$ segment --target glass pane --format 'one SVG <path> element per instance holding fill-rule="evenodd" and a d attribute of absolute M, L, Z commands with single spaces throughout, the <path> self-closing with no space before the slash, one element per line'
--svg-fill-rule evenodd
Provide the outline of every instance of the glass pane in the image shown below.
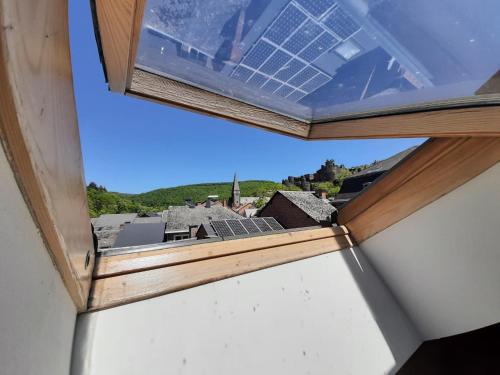
<path fill-rule="evenodd" d="M 322 121 L 340 116 L 430 105 L 442 106 L 496 101 L 500 90 L 500 77 L 493 78 L 500 68 L 500 0 L 207 0 L 148 0 L 136 63 L 139 68 L 181 81 L 255 105 L 306 121 Z"/>

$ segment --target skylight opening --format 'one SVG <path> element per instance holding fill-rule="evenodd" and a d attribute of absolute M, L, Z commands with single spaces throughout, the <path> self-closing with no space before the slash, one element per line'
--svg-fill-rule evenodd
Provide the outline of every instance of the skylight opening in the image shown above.
<path fill-rule="evenodd" d="M 370 113 L 436 107 L 499 103 L 498 88 L 481 89 L 500 68 L 500 27 L 496 16 L 500 11 L 500 3 L 490 1 L 481 6 L 465 0 L 444 1 L 348 0 L 226 0 L 220 1 L 190 0 L 180 3 L 169 0 L 148 0 L 145 11 L 135 67 L 306 122 L 318 123 L 333 119 Z"/>

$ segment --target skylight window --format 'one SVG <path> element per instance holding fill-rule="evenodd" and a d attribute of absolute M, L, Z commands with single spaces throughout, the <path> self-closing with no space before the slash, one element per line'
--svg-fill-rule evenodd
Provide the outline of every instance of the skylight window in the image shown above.
<path fill-rule="evenodd" d="M 361 51 L 360 48 L 350 41 L 346 41 L 346 42 L 335 48 L 335 52 L 336 52 L 346 60 L 349 60 L 359 53 Z"/>
<path fill-rule="evenodd" d="M 381 111 L 463 105 L 468 97 L 470 103 L 497 103 L 499 89 L 485 93 L 479 89 L 500 69 L 500 24 L 497 19 L 500 9 L 500 3 L 493 1 L 483 2 L 479 8 L 474 2 L 463 0 L 423 1 L 395 0 L 188 0 L 181 2 L 170 0 L 149 0 L 146 6 L 135 64 L 136 68 L 181 82 L 308 123 L 319 123 L 337 118 Z"/>

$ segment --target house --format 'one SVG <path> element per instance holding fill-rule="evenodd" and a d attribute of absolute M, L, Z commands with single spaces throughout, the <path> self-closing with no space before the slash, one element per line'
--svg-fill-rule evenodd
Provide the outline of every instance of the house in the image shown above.
<path fill-rule="evenodd" d="M 385 173 L 399 163 L 416 149 L 416 147 L 411 147 L 386 159 L 374 163 L 367 168 L 350 176 L 343 181 L 341 188 L 338 194 L 333 198 L 332 203 L 337 208 L 342 206 L 357 195 Z"/>
<path fill-rule="evenodd" d="M 318 198 L 313 192 L 301 191 L 277 191 L 260 212 L 259 216 L 264 217 L 274 217 L 285 229 L 321 225 L 327 225 L 331 224 L 331 215 L 337 210 L 324 199 Z"/>
<path fill-rule="evenodd" d="M 237 219 L 211 221 L 208 223 L 201 224 L 195 236 L 199 239 L 216 238 L 220 238 L 224 240 L 244 236 L 264 234 L 270 234 L 284 230 L 284 229 L 273 217 L 261 217 L 257 218 Z"/>
<path fill-rule="evenodd" d="M 194 237 L 200 225 L 204 223 L 208 223 L 212 220 L 239 219 L 242 216 L 225 207 L 219 206 L 186 206 L 172 206 L 163 212 L 162 216 L 165 223 L 166 221 L 165 234 L 165 241 L 175 241 L 188 239 Z"/>

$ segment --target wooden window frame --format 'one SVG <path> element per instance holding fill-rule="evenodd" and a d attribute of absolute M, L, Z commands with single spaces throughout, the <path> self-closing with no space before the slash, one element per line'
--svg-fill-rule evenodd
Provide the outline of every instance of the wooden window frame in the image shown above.
<path fill-rule="evenodd" d="M 414 151 L 360 194 L 340 209 L 338 218 L 339 224 L 346 226 L 354 240 L 359 243 L 382 231 L 453 190 L 500 162 L 500 137 L 484 138 L 464 137 L 462 138 L 437 138 L 429 140 Z"/>
<path fill-rule="evenodd" d="M 376 113 L 356 115 L 318 123 L 310 123 L 301 121 L 218 94 L 135 68 L 134 64 L 135 60 L 145 6 L 145 0 L 93 0 L 97 27 L 96 36 L 102 49 L 103 63 L 111 91 L 117 92 L 230 120 L 239 123 L 306 140 L 412 137 L 493 137 L 500 136 L 500 115 L 499 94 L 490 94 L 482 98 L 449 100 L 422 106 L 411 106 L 391 111 L 380 111 Z"/>
<path fill-rule="evenodd" d="M 94 256 L 83 174 L 82 159 L 72 81 L 66 0 L 40 0 L 35 4 L 24 5 L 8 0 L 0 0 L 0 16 L 3 26 L 0 30 L 0 139 L 21 191 L 66 287 L 78 310 L 85 311 L 91 285 Z M 103 269 L 104 261 L 99 260 L 95 271 L 89 307 L 93 309 L 110 307 L 301 259 L 347 248 L 352 245 L 351 237 L 360 242 L 392 225 L 488 169 L 500 161 L 500 137 L 432 138 L 342 209 L 338 219 L 345 227 L 321 229 L 321 236 L 313 229 L 277 237 L 270 236 L 229 241 L 218 244 L 212 243 L 201 253 L 202 245 L 185 246 L 180 250 L 161 250 L 155 253 L 139 253 L 130 259 L 114 258 L 116 267 Z M 498 106 L 466 109 L 451 109 L 344 121 L 373 121 L 372 134 L 360 129 L 357 138 L 399 136 L 382 120 L 391 118 L 409 129 L 403 136 L 430 135 L 419 133 L 425 126 L 442 129 L 441 136 L 460 135 L 498 135 Z M 133 75 L 139 73 L 132 67 L 137 40 L 131 37 L 140 27 L 144 0 L 96 0 L 97 8 L 107 3 L 107 12 L 123 11 L 132 21 L 130 25 L 124 24 L 120 30 L 126 43 L 116 42 L 114 59 L 126 59 L 124 64 L 112 65 L 104 55 L 111 86 L 133 87 Z M 315 133 L 315 125 L 304 134 L 304 127 L 278 127 L 279 115 L 274 114 L 267 120 L 259 119 L 259 113 L 253 125 L 269 129 L 269 122 L 276 121 L 274 131 L 306 139 L 329 138 L 331 133 Z M 336 138 L 354 137 L 348 128 L 340 135 L 338 121 L 332 127 Z M 195 103 L 188 104 L 195 110 L 209 111 Z M 40 47 L 39 54 L 33 53 L 33 46 Z M 109 27 L 110 35 L 118 31 L 113 27 Z M 102 43 L 113 46 L 113 39 Z M 245 123 L 250 123 L 249 119 L 236 118 Z M 241 108 L 244 116 L 250 108 Z M 162 102 L 167 100 L 149 97 Z"/>
<path fill-rule="evenodd" d="M 348 248 L 353 244 L 345 227 L 329 227 L 325 228 L 304 228 L 282 233 L 215 242 L 210 241 L 193 245 L 161 249 L 97 257 L 93 285 L 89 299 L 89 307 L 90 311 L 109 308 L 158 296 L 263 269 Z"/>
<path fill-rule="evenodd" d="M 0 140 L 24 199 L 49 253 L 78 311 L 86 311 L 94 259 L 94 251 L 83 172 L 83 166 L 73 87 L 69 42 L 67 0 L 41 0 L 34 2 L 23 2 L 0 0 L 0 112 Z M 29 249 L 14 249 L 14 251 L 29 251 Z"/>

